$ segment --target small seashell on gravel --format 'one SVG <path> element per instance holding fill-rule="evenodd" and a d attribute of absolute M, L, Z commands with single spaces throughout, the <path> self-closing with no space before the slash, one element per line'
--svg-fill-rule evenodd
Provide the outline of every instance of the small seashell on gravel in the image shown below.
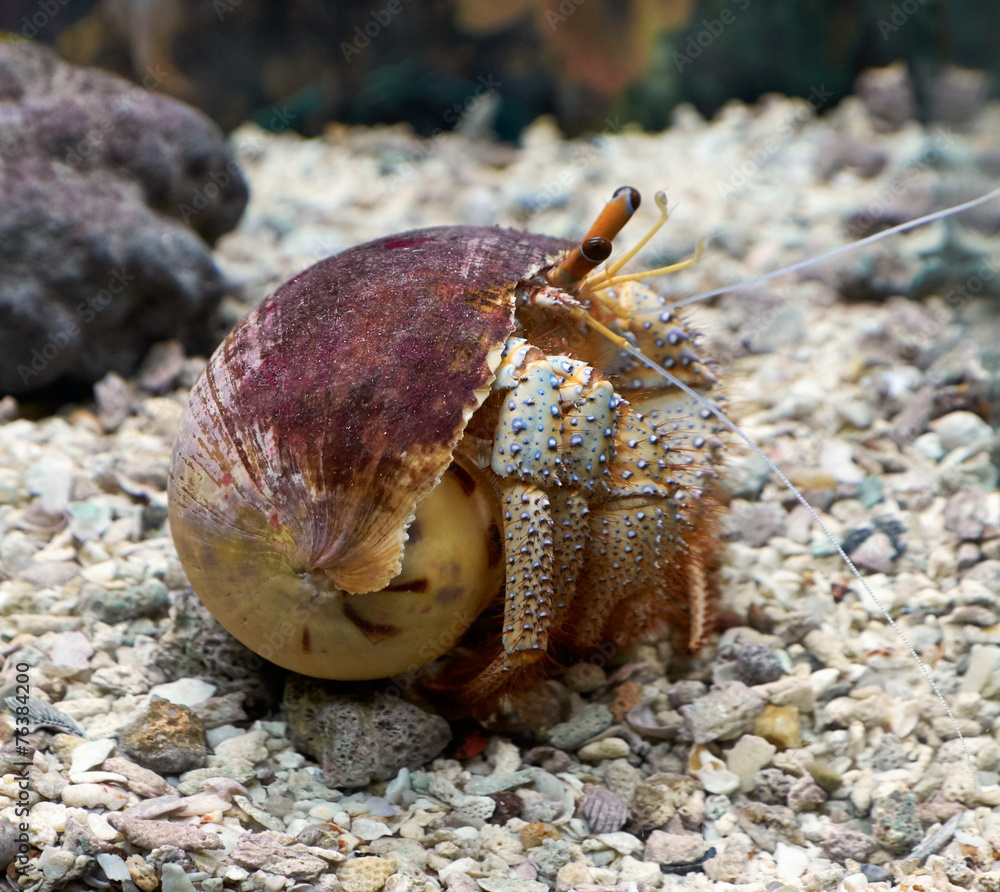
<path fill-rule="evenodd" d="M 629 809 L 623 800 L 609 789 L 589 784 L 584 784 L 580 810 L 586 820 L 592 835 L 613 833 L 620 830 L 627 822 L 630 816 Z"/>
<path fill-rule="evenodd" d="M 105 841 L 111 841 L 120 837 L 120 833 L 108 823 L 106 817 L 100 814 L 93 813 L 87 816 L 87 823 L 89 828 L 96 838 Z"/>
<path fill-rule="evenodd" d="M 621 831 L 600 834 L 595 837 L 598 841 L 607 847 L 623 855 L 633 854 L 642 850 L 643 846 L 643 842 L 633 834 Z"/>

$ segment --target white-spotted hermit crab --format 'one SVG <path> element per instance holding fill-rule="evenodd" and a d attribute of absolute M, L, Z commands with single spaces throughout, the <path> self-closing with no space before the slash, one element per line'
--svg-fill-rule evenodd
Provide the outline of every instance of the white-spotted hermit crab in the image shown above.
<path fill-rule="evenodd" d="M 707 408 L 635 360 L 636 350 L 670 370 L 698 393 L 715 393 L 711 363 L 697 353 L 695 333 L 638 279 L 688 266 L 698 258 L 632 277 L 617 272 L 666 220 L 666 198 L 659 193 L 660 220 L 634 250 L 606 270 L 593 272 L 611 253 L 611 241 L 640 204 L 636 189 L 621 187 L 580 244 L 500 228 L 438 227 L 391 235 L 323 260 L 284 284 L 230 333 L 192 390 L 174 450 L 169 484 L 170 526 L 180 559 L 197 594 L 228 631 L 264 658 L 308 676 L 345 680 L 385 678 L 433 663 L 420 684 L 452 713 L 480 712 L 579 659 L 672 630 L 695 648 L 708 630 L 715 549 L 717 422 Z"/>

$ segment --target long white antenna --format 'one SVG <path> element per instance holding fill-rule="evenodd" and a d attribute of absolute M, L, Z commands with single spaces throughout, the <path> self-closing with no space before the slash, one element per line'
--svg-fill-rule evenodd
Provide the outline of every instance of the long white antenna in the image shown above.
<path fill-rule="evenodd" d="M 772 279 L 825 261 L 839 255 L 853 251 L 891 236 L 962 212 L 981 205 L 1000 197 L 1000 187 L 988 193 L 967 202 L 926 215 L 874 234 L 858 241 L 846 244 L 816 257 L 801 261 L 784 268 L 731 285 L 718 288 L 689 296 L 668 305 L 668 309 L 675 311 L 679 308 L 736 290 L 746 288 Z"/>

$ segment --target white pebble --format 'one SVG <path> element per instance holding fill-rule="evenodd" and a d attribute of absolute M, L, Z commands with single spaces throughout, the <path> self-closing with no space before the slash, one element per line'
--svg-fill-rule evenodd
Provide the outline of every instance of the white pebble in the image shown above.
<path fill-rule="evenodd" d="M 619 879 L 620 883 L 628 883 L 645 884 L 650 886 L 657 887 L 661 885 L 663 878 L 659 865 L 655 862 L 649 862 L 641 861 L 630 856 L 624 856 L 621 862 Z"/>
<path fill-rule="evenodd" d="M 644 843 L 632 834 L 622 831 L 600 834 L 595 838 L 609 848 L 614 850 L 623 855 L 628 855 L 643 849 Z"/>
<path fill-rule="evenodd" d="M 972 644 L 969 665 L 960 687 L 960 691 L 979 693 L 995 670 L 1000 667 L 1000 648 L 994 645 Z"/>
<path fill-rule="evenodd" d="M 868 887 L 869 882 L 865 874 L 859 872 L 845 877 L 842 881 L 841 888 L 844 892 L 860 892 Z"/>
<path fill-rule="evenodd" d="M 698 773 L 703 789 L 710 794 L 719 794 L 728 795 L 739 790 L 741 783 L 740 777 L 734 772 L 727 769 L 719 770 L 704 770 Z"/>
<path fill-rule="evenodd" d="M 118 810 L 129 804 L 129 797 L 127 793 L 119 788 L 103 784 L 88 783 L 71 785 L 63 789 L 61 796 L 63 803 L 69 807 L 92 808 L 104 807 L 110 810 Z"/>
<path fill-rule="evenodd" d="M 336 823 L 334 819 L 339 809 L 335 809 L 328 805 L 317 805 L 309 810 L 309 816 L 323 822 L 327 822 Z"/>
<path fill-rule="evenodd" d="M 755 735 L 748 734 L 743 736 L 727 754 L 728 769 L 740 778 L 740 788 L 742 792 L 750 792 L 754 787 L 754 775 L 769 763 L 777 751 L 776 747 L 763 738 Z"/>
<path fill-rule="evenodd" d="M 77 774 L 88 770 L 103 763 L 110 756 L 116 745 L 116 740 L 109 738 L 91 740 L 77 746 L 71 753 L 70 766 L 70 774 Z"/>
<path fill-rule="evenodd" d="M 905 739 L 916 727 L 920 714 L 919 702 L 914 699 L 901 702 L 894 702 L 885 710 L 885 719 L 891 733 L 901 740 Z"/>
<path fill-rule="evenodd" d="M 268 758 L 268 752 L 265 745 L 267 734 L 264 730 L 254 730 L 223 741 L 213 749 L 217 756 L 225 756 L 229 758 L 243 758 L 252 763 L 258 763 Z"/>
<path fill-rule="evenodd" d="M 124 860 L 118 855 L 111 853 L 101 853 L 96 856 L 96 859 L 109 880 L 120 881 L 132 881 L 131 874 Z"/>
<path fill-rule="evenodd" d="M 351 833 L 363 840 L 370 841 L 383 837 L 392 835 L 392 831 L 385 823 L 368 818 L 359 817 L 354 820 L 351 825 Z"/>
<path fill-rule="evenodd" d="M 69 775 L 70 782 L 74 784 L 97 783 L 112 783 L 127 784 L 127 778 L 123 775 L 114 772 L 102 771 L 87 771 Z"/>
<path fill-rule="evenodd" d="M 111 841 L 116 839 L 120 836 L 119 831 L 112 827 L 104 816 L 100 814 L 94 813 L 88 815 L 87 822 L 89 827 L 97 838 L 106 841 Z"/>
<path fill-rule="evenodd" d="M 161 888 L 163 892 L 195 892 L 195 888 L 193 884 L 186 875 L 181 865 L 171 862 L 165 862 L 161 867 L 162 884 Z"/>
<path fill-rule="evenodd" d="M 185 677 L 173 682 L 157 685 L 150 689 L 150 693 L 177 705 L 190 707 L 203 703 L 213 696 L 216 690 L 216 686 L 197 678 L 191 678 Z"/>
<path fill-rule="evenodd" d="M 912 448 L 921 455 L 931 461 L 937 462 L 944 456 L 945 450 L 937 433 L 933 432 L 928 432 L 915 438 L 912 444 Z"/>
<path fill-rule="evenodd" d="M 776 865 L 776 872 L 779 879 L 783 882 L 789 884 L 795 884 L 806 870 L 810 862 L 810 854 L 806 849 L 800 846 L 791 845 L 778 841 L 774 853 Z"/>

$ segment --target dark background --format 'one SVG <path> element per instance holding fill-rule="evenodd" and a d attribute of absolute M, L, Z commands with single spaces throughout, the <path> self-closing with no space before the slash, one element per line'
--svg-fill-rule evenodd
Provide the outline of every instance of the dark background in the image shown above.
<path fill-rule="evenodd" d="M 540 114 L 552 114 L 567 135 L 603 130 L 632 120 L 648 130 L 665 127 L 677 102 L 689 101 L 708 117 L 730 98 L 752 101 L 769 91 L 808 97 L 815 87 L 834 92 L 834 101 L 850 92 L 859 71 L 902 59 L 909 65 L 920 115 L 925 116 L 934 81 L 948 64 L 987 70 L 989 94 L 997 94 L 1000 5 L 996 0 L 849 0 L 362 0 L 64 0 L 2 0 L 0 28 L 52 44 L 70 61 L 106 67 L 139 81 L 154 76 L 158 88 L 201 107 L 227 130 L 250 118 L 272 129 L 289 127 L 314 135 L 331 121 L 360 124 L 408 122 L 421 136 L 452 128 L 485 89 L 496 95 L 480 112 L 499 138 L 510 140 Z"/>

